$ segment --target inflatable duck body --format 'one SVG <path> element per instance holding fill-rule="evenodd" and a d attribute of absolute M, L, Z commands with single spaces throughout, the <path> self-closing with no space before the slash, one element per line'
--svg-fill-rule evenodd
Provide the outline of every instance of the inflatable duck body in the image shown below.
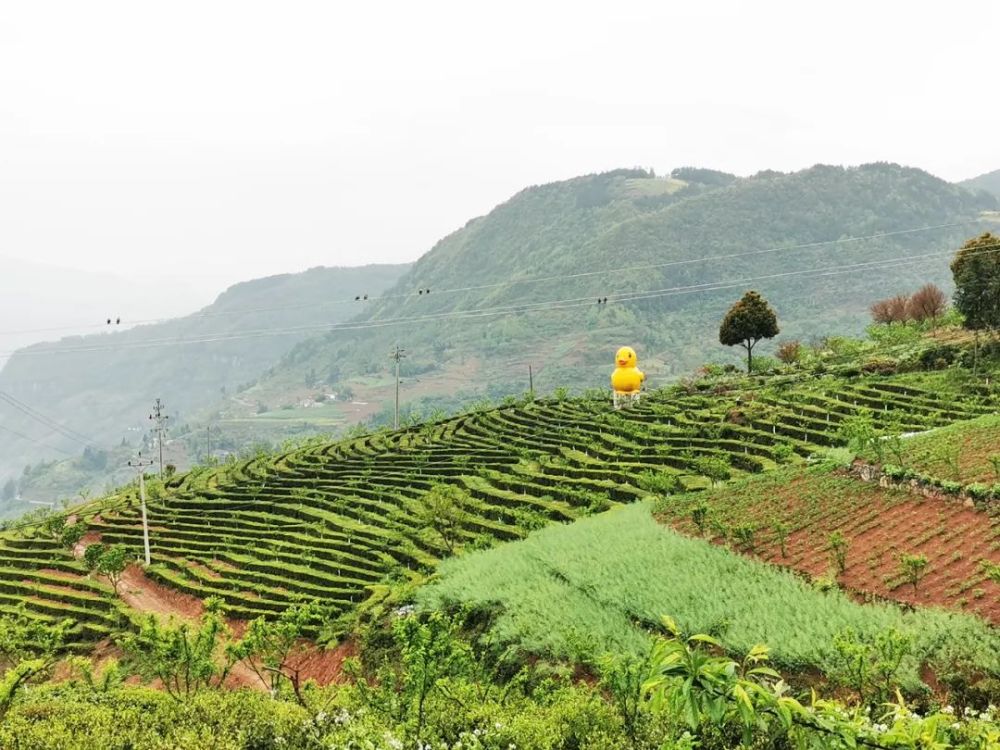
<path fill-rule="evenodd" d="M 617 393 L 630 394 L 638 393 L 645 378 L 644 373 L 637 368 L 637 360 L 635 351 L 630 347 L 621 347 L 616 354 L 616 367 L 611 376 L 612 389 Z"/>

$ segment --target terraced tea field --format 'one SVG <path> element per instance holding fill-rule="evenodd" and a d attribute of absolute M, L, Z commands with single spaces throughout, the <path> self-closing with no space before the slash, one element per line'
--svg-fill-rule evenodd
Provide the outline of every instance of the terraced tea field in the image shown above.
<path fill-rule="evenodd" d="M 751 384 L 741 381 L 652 391 L 637 409 L 615 413 L 606 399 L 543 400 L 474 412 L 432 424 L 264 456 L 216 469 L 202 469 L 174 479 L 163 497 L 149 504 L 153 563 L 146 573 L 152 580 L 199 598 L 220 596 L 235 619 L 276 614 L 296 600 L 316 598 L 344 612 L 381 590 L 379 584 L 391 578 L 424 576 L 447 552 L 446 545 L 420 517 L 422 495 L 437 482 L 464 488 L 469 499 L 458 534 L 463 542 L 474 545 L 519 538 L 549 521 L 568 521 L 618 503 L 628 503 L 672 484 L 690 491 L 707 487 L 720 468 L 737 478 L 773 469 L 776 465 L 839 443 L 840 423 L 862 408 L 871 409 L 877 421 L 894 420 L 914 431 L 974 417 L 995 409 L 996 397 L 984 388 L 958 390 L 942 377 L 924 375 L 844 381 L 833 378 Z M 3 534 L 0 552 L 6 584 L 0 609 L 9 610 L 22 600 L 33 617 L 69 616 L 79 622 L 79 640 L 98 638 L 123 616 L 121 605 L 107 596 L 104 584 L 88 579 L 72 555 L 34 529 Z M 143 542 L 134 487 L 106 501 L 100 512 L 86 511 L 91 538 L 125 544 L 139 556 Z"/>

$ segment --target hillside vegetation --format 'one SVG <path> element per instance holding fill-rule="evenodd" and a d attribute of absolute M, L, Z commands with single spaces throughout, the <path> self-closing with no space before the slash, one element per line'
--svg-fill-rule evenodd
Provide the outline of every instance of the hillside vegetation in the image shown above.
<path fill-rule="evenodd" d="M 72 338 L 28 347 L 11 358 L 0 373 L 0 390 L 93 442 L 89 447 L 99 451 L 117 446 L 124 438 L 134 447 L 149 428 L 146 418 L 155 397 L 163 398 L 175 426 L 257 377 L 298 341 L 308 337 L 317 325 L 345 321 L 357 310 L 343 301 L 361 288 L 376 293 L 391 286 L 406 269 L 406 265 L 351 268 L 317 268 L 298 274 L 287 274 L 239 284 L 222 293 L 213 304 L 190 316 L 106 334 Z M 9 477 L 19 477 L 24 465 L 80 453 L 87 443 L 45 427 L 11 405 L 0 402 L 0 419 L 7 429 L 0 431 L 0 485 Z M 99 481 L 94 489 L 104 488 L 100 479 L 108 475 L 101 470 L 88 472 Z M 8 505 L 0 510 L 1 515 L 13 515 L 20 509 Z M 71 494 L 86 487 L 82 482 Z M 194 343 L 177 344 L 192 338 Z M 277 328 L 279 335 L 267 332 Z"/>
<path fill-rule="evenodd" d="M 1000 170 L 996 170 L 978 176 L 958 183 L 962 187 L 971 190 L 982 190 L 1000 198 Z"/>
<path fill-rule="evenodd" d="M 420 399 L 449 407 L 485 392 L 494 398 L 525 390 L 528 364 L 533 364 L 536 386 L 543 392 L 559 386 L 605 386 L 608 353 L 624 342 L 635 345 L 648 372 L 661 383 L 713 358 L 735 362 L 735 353 L 705 348 L 730 302 L 753 283 L 776 307 L 784 336 L 805 338 L 827 334 L 861 332 L 870 301 L 932 281 L 950 289 L 945 257 L 976 231 L 980 212 L 998 206 L 991 196 L 971 193 L 917 170 L 886 163 L 850 168 L 818 166 L 791 174 L 765 173 L 744 180 L 701 170 L 679 170 L 675 178 L 658 178 L 639 170 L 622 170 L 529 188 L 442 240 L 415 264 L 383 300 L 372 300 L 360 320 L 388 326 L 359 332 L 337 331 L 300 343 L 260 387 L 260 394 L 274 393 L 310 373 L 334 372 L 367 401 L 383 402 L 390 393 L 384 352 L 397 342 L 406 348 L 404 395 L 407 403 Z M 838 240 L 954 223 L 962 225 L 846 243 Z M 893 259 L 913 260 L 882 269 L 856 265 Z M 825 269 L 839 269 L 839 275 L 815 275 Z M 609 304 L 598 307 L 595 300 L 608 296 Z M 553 309 L 550 303 L 561 300 L 566 307 Z"/>
<path fill-rule="evenodd" d="M 204 468 L 171 480 L 165 489 L 152 484 L 149 512 L 153 560 L 146 576 L 197 598 L 221 597 L 233 617 L 244 619 L 278 613 L 300 598 L 317 598 L 336 614 L 384 593 L 387 580 L 419 580 L 456 546 L 519 538 L 552 520 L 565 521 L 648 495 L 707 487 L 726 478 L 750 475 L 843 442 L 841 426 L 861 409 L 871 409 L 876 424 L 917 431 L 975 417 L 996 408 L 997 395 L 989 389 L 946 372 L 853 378 L 789 376 L 751 381 L 726 376 L 650 393 L 640 406 L 626 412 L 610 412 L 606 398 L 550 399 L 481 410 L 397 432 L 382 432 L 259 457 L 220 468 Z M 58 532 L 32 526 L 0 536 L 8 610 L 23 601 L 29 613 L 47 620 L 64 614 L 78 621 L 78 639 L 93 639 L 110 632 L 120 616 L 118 603 L 100 596 L 82 564 L 63 546 Z M 142 534 L 135 486 L 79 511 L 89 538 L 126 545 L 132 555 L 141 553 Z M 442 521 L 427 502 L 441 484 L 458 489 L 458 513 Z"/>
<path fill-rule="evenodd" d="M 801 351 L 795 362 L 749 378 L 715 366 L 673 387 L 648 391 L 638 406 L 616 413 L 603 390 L 580 397 L 522 398 L 394 431 L 354 432 L 340 441 L 320 440 L 146 483 L 153 564 L 141 568 L 142 524 L 135 485 L 60 514 L 11 525 L 0 534 L 0 622 L 13 658 L 3 677 L 14 688 L 0 702 L 0 741 L 20 747 L 211 745 L 228 748 L 382 748 L 646 750 L 751 747 L 972 748 L 994 750 L 1000 678 L 1000 639 L 991 619 L 997 525 L 985 511 L 995 509 L 1000 487 L 987 487 L 972 509 L 953 499 L 882 488 L 836 469 L 867 448 L 900 451 L 913 432 L 933 437 L 981 427 L 997 408 L 1000 391 L 962 366 L 969 352 L 913 325 L 876 327 L 868 343 L 836 338 Z M 894 587 L 871 561 L 898 550 L 930 558 L 924 577 Z M 837 562 L 834 533 L 850 540 L 839 571 L 815 566 Z M 165 693 L 123 683 L 127 676 L 153 684 Z M 962 585 L 972 606 L 948 588 Z"/>

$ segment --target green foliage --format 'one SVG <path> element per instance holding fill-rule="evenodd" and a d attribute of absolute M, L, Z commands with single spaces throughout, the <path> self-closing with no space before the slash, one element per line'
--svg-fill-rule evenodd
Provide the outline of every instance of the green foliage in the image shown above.
<path fill-rule="evenodd" d="M 753 372 L 753 349 L 760 340 L 774 338 L 779 332 L 776 315 L 764 298 L 757 291 L 748 291 L 739 301 L 732 306 L 723 319 L 719 331 L 719 342 L 726 346 L 741 345 L 747 350 L 747 372 Z"/>
<path fill-rule="evenodd" d="M 859 635 L 850 627 L 836 635 L 833 642 L 835 656 L 830 660 L 829 675 L 834 681 L 853 690 L 863 703 L 874 705 L 887 701 L 902 687 L 900 676 L 904 662 L 912 653 L 913 645 L 910 637 L 893 628 L 871 634 Z"/>
<path fill-rule="evenodd" d="M 47 676 L 66 640 L 67 634 L 72 624 L 69 619 L 50 624 L 28 617 L 22 606 L 13 614 L 0 615 L 0 721 L 7 715 L 20 691 L 30 682 Z"/>
<path fill-rule="evenodd" d="M 231 635 L 223 617 L 220 600 L 210 600 L 205 602 L 205 611 L 198 626 L 193 626 L 187 622 L 164 624 L 153 615 L 148 615 L 142 622 L 137 632 L 126 633 L 118 641 L 129 660 L 130 667 L 147 679 L 158 679 L 167 693 L 177 701 L 187 700 L 205 688 L 222 685 L 237 657 L 225 647 Z"/>
<path fill-rule="evenodd" d="M 730 468 L 727 462 L 719 458 L 711 457 L 701 457 L 693 460 L 692 465 L 696 472 L 708 478 L 713 486 L 717 485 L 730 479 L 732 475 Z"/>
<path fill-rule="evenodd" d="M 967 653 L 985 670 L 1000 671 L 1000 642 L 986 624 L 974 618 L 931 609 L 906 612 L 889 605 L 859 605 L 837 591 L 818 592 L 796 576 L 697 539 L 685 538 L 656 523 L 645 505 L 633 505 L 577 521 L 569 526 L 552 526 L 531 535 L 525 540 L 443 561 L 439 580 L 416 592 L 423 608 L 498 607 L 499 613 L 490 630 L 500 642 L 513 644 L 531 653 L 565 658 L 577 652 L 573 647 L 574 633 L 588 633 L 595 653 L 613 652 L 644 656 L 650 644 L 648 629 L 656 624 L 663 608 L 676 613 L 679 624 L 689 632 L 716 632 L 727 651 L 739 653 L 766 639 L 774 643 L 772 659 L 783 668 L 824 670 L 834 655 L 833 637 L 849 627 L 865 639 L 892 627 L 912 638 L 915 652 L 926 656 L 954 648 Z M 918 663 L 908 658 L 902 668 L 907 686 L 919 684 Z"/>
<path fill-rule="evenodd" d="M 280 614 L 277 619 L 270 621 L 260 616 L 249 624 L 242 638 L 226 647 L 226 657 L 229 662 L 245 664 L 275 696 L 285 686 L 290 687 L 297 703 L 308 708 L 306 684 L 302 676 L 302 655 L 295 652 L 302 641 L 324 614 L 324 609 L 317 601 L 293 605 Z"/>
<path fill-rule="evenodd" d="M 863 454 L 870 451 L 874 453 L 879 461 L 882 461 L 883 445 L 879 435 L 875 428 L 872 411 L 866 408 L 861 408 L 853 415 L 843 421 L 837 435 L 847 443 L 850 448 L 858 454 Z"/>
<path fill-rule="evenodd" d="M 62 530 L 59 537 L 61 545 L 71 550 L 77 545 L 86 533 L 88 526 L 86 522 L 80 520 L 70 525 L 66 525 Z"/>
<path fill-rule="evenodd" d="M 967 241 L 957 253 L 951 265 L 955 286 L 955 307 L 964 317 L 964 325 L 971 330 L 995 329 L 1000 325 L 1000 255 L 997 251 L 1000 246 L 1000 238 L 988 233 Z"/>
<path fill-rule="evenodd" d="M 902 553 L 900 556 L 900 563 L 901 573 L 907 582 L 913 586 L 914 591 L 916 591 L 919 583 L 927 572 L 928 564 L 927 556 Z"/>
<path fill-rule="evenodd" d="M 418 512 L 418 519 L 423 526 L 433 530 L 441 539 L 449 553 L 453 553 L 461 535 L 462 524 L 468 517 L 470 500 L 467 494 L 454 485 L 440 483 L 435 485 L 420 498 L 420 506 Z"/>
<path fill-rule="evenodd" d="M 662 471 L 646 470 L 639 475 L 638 482 L 639 487 L 648 492 L 663 496 L 674 494 L 681 490 L 682 486 L 680 481 L 676 474 L 670 472 Z"/>
<path fill-rule="evenodd" d="M 105 576 L 112 585 L 117 595 L 121 579 L 129 563 L 128 549 L 122 543 L 107 547 L 101 545 L 102 549 L 96 560 L 94 570 L 98 573 Z"/>
<path fill-rule="evenodd" d="M 831 533 L 828 539 L 828 548 L 831 559 L 838 573 L 843 574 L 846 569 L 846 562 L 850 544 L 848 539 L 838 530 Z"/>

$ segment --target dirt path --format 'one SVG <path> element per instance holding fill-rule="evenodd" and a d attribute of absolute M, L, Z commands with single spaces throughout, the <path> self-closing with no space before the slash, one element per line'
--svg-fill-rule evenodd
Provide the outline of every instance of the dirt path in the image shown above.
<path fill-rule="evenodd" d="M 195 622 L 200 618 L 204 611 L 203 602 L 195 597 L 176 591 L 149 579 L 139 564 L 131 564 L 124 573 L 119 585 L 119 597 L 127 604 L 138 612 L 155 614 L 163 623 L 172 618 Z"/>

